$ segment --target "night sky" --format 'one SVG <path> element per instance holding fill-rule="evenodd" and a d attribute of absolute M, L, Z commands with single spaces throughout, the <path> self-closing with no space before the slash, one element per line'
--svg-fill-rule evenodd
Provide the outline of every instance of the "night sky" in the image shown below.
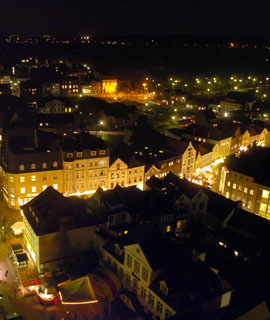
<path fill-rule="evenodd" d="M 42 33 L 61 34 L 82 32 L 98 35 L 111 35 L 160 34 L 215 35 L 270 36 L 270 1 L 230 0 L 94 0 L 0 0 L 0 34 L 22 33 L 26 34 L 35 33 Z"/>

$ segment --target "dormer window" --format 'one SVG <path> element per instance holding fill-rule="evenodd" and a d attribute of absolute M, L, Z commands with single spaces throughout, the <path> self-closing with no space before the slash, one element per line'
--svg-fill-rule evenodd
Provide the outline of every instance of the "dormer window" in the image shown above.
<path fill-rule="evenodd" d="M 100 150 L 100 155 L 105 155 L 105 150 Z"/>
<path fill-rule="evenodd" d="M 36 169 L 36 164 L 34 163 L 31 164 L 31 169 Z"/>
<path fill-rule="evenodd" d="M 77 152 L 77 157 L 82 157 L 82 152 Z"/>
<path fill-rule="evenodd" d="M 42 163 L 42 167 L 43 169 L 47 168 L 47 163 L 45 162 Z"/>
<path fill-rule="evenodd" d="M 21 171 L 24 171 L 24 165 L 22 163 L 19 167 L 20 172 Z"/>
<path fill-rule="evenodd" d="M 96 151 L 91 151 L 91 156 L 96 156 Z"/>
<path fill-rule="evenodd" d="M 53 165 L 54 168 L 58 166 L 58 164 L 56 160 L 55 162 L 54 160 Z"/>
<path fill-rule="evenodd" d="M 73 158 L 73 153 L 67 153 L 67 158 Z"/>

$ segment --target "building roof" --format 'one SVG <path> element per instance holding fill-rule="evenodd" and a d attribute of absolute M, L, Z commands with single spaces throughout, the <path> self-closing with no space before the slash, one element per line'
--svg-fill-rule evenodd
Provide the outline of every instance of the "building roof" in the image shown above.
<path fill-rule="evenodd" d="M 231 133 L 228 133 L 224 131 L 218 127 L 206 127 L 195 124 L 192 124 L 184 128 L 183 133 L 189 135 L 196 137 L 199 137 L 209 139 L 216 141 L 219 141 L 228 138 L 232 136 Z"/>
<path fill-rule="evenodd" d="M 52 96 L 45 97 L 40 99 L 37 103 L 38 108 L 42 108 L 46 106 L 45 105 L 46 103 L 54 101 L 54 100 L 63 102 L 65 105 L 69 106 L 73 105 L 72 104 L 71 100 L 65 97 L 55 97 L 51 95 Z"/>
<path fill-rule="evenodd" d="M 35 233 L 39 236 L 51 233 L 64 231 L 65 230 L 80 228 L 95 225 L 106 221 L 106 218 L 102 217 L 101 214 L 96 213 L 92 213 L 87 204 L 86 200 L 75 197 L 67 198 L 50 186 L 49 187 L 29 202 L 21 207 L 27 220 L 33 229 Z"/>
<path fill-rule="evenodd" d="M 228 228 L 252 240 L 260 241 L 262 243 L 267 243 L 268 247 L 270 240 L 270 221 L 254 214 L 246 211 L 242 209 L 238 209 L 232 216 L 227 223 L 227 228 Z"/>
<path fill-rule="evenodd" d="M 238 206 L 238 203 L 224 197 L 214 192 L 207 188 L 191 182 L 185 179 L 181 179 L 173 174 L 174 173 L 169 172 L 167 176 L 163 179 L 153 178 L 149 179 L 146 183 L 149 187 L 154 188 L 160 189 L 161 191 L 169 196 L 170 194 L 177 198 L 182 195 L 185 195 L 191 199 L 200 191 L 204 192 L 208 198 L 207 209 L 207 213 L 211 216 L 223 222 L 228 216 L 232 211 L 232 210 Z"/>
<path fill-rule="evenodd" d="M 107 146 L 103 140 L 87 133 L 83 132 L 76 134 L 71 137 L 65 137 L 61 139 L 60 144 L 61 147 L 64 152 L 70 152 L 77 151 L 90 150 L 105 149 L 108 147 Z"/>
<path fill-rule="evenodd" d="M 270 148 L 253 147 L 246 152 L 241 154 L 238 158 L 233 156 L 225 158 L 225 164 L 228 169 L 250 177 L 254 177 L 254 182 L 258 183 L 262 185 L 270 187 L 270 174 L 268 170 L 265 169 L 269 166 L 270 156 Z"/>
<path fill-rule="evenodd" d="M 150 286 L 153 291 L 177 311 L 182 311 L 191 306 L 200 303 L 213 299 L 216 296 L 218 296 L 225 292 L 226 289 L 222 287 L 221 279 L 204 263 L 199 260 L 195 261 L 186 261 L 174 267 L 174 269 L 166 267 Z M 164 281 L 168 289 L 168 295 L 165 295 L 160 289 L 160 281 Z"/>

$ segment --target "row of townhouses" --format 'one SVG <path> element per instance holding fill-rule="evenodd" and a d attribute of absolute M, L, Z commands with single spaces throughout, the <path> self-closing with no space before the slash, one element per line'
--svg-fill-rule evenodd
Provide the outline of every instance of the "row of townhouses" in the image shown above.
<path fill-rule="evenodd" d="M 60 137 L 46 131 L 29 128 L 11 128 L 4 131 L 2 139 L 1 160 L 3 183 L 4 199 L 10 208 L 18 209 L 20 205 L 26 203 L 49 186 L 53 186 L 57 190 L 67 196 L 92 194 L 101 186 L 104 190 L 112 189 L 117 185 L 124 187 L 135 185 L 140 188 L 144 188 L 145 181 L 149 180 L 153 175 L 159 178 L 165 177 L 170 171 L 178 176 L 191 179 L 198 170 L 216 165 L 226 157 L 252 145 L 260 145 L 265 146 L 267 142 L 268 130 L 264 128 L 251 126 L 244 131 L 237 131 L 238 143 L 236 144 L 234 137 L 230 137 L 218 128 L 210 128 L 206 137 L 202 135 L 203 128 L 196 126 L 193 131 L 193 135 L 182 134 L 180 138 L 173 132 L 174 138 L 158 134 L 157 135 L 134 132 L 126 130 L 125 135 L 129 145 L 121 148 L 116 154 L 110 154 L 110 150 L 102 140 L 86 133 L 82 133 Z M 201 136 L 199 138 L 199 129 L 201 129 Z"/>

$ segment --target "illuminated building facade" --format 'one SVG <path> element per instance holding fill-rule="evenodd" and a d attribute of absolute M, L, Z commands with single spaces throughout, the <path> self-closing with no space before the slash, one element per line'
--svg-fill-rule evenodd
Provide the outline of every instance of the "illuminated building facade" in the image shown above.
<path fill-rule="evenodd" d="M 4 133 L 3 142 L 1 153 L 1 160 L 3 184 L 3 196 L 4 200 L 8 206 L 13 209 L 19 209 L 19 206 L 28 202 L 49 186 L 53 186 L 57 190 L 63 193 L 63 175 L 61 153 L 55 141 L 55 136 L 47 133 L 39 132 L 35 129 L 17 128 Z"/>
<path fill-rule="evenodd" d="M 69 113 L 73 112 L 73 108 L 71 106 L 71 102 L 67 101 L 67 99 L 59 98 L 45 98 L 44 100 L 39 102 L 38 105 L 38 109 L 39 113 L 52 114 L 62 114 Z"/>
<path fill-rule="evenodd" d="M 108 189 L 108 174 L 110 154 L 109 149 L 102 140 L 84 133 L 81 133 L 71 138 L 66 138 L 61 141 L 61 147 L 63 154 L 63 165 L 64 187 L 64 194 L 68 196 L 75 194 L 91 194 L 95 192 L 98 187 L 102 187 L 104 189 Z"/>
<path fill-rule="evenodd" d="M 80 133 L 71 137 L 63 137 L 59 143 L 59 137 L 53 134 L 32 129 L 21 128 L 11 131 L 5 132 L 4 141 L 1 156 L 1 161 L 3 181 L 4 199 L 8 206 L 13 209 L 19 209 L 20 205 L 26 204 L 28 202 L 48 187 L 51 186 L 66 196 L 75 195 L 87 195 L 92 194 L 100 187 L 105 190 L 112 189 L 117 185 L 124 187 L 133 186 L 143 189 L 144 185 L 145 166 L 134 158 L 130 159 L 127 163 L 119 159 L 115 160 L 110 164 L 110 151 L 104 142 L 100 139 L 85 133 Z"/>
<path fill-rule="evenodd" d="M 230 158 L 226 160 L 224 165 L 220 170 L 219 192 L 225 197 L 235 201 L 241 201 L 243 209 L 267 219 L 270 220 L 270 186 L 268 178 L 267 167 L 268 159 L 270 159 L 270 155 L 269 148 L 254 148 L 246 152 L 237 158 L 230 157 Z"/>
<path fill-rule="evenodd" d="M 132 158 L 125 162 L 119 158 L 115 160 L 113 160 L 109 168 L 108 185 L 108 189 L 113 189 L 117 185 L 122 186 L 120 187 L 136 186 L 142 190 L 143 190 L 144 186 L 144 176 L 145 166 L 134 158 Z"/>
<path fill-rule="evenodd" d="M 25 229 L 24 230 L 24 241 L 29 252 L 34 261 L 39 272 L 47 268 L 58 266 L 70 256 L 74 256 L 88 252 L 90 246 L 93 240 L 94 231 L 100 219 L 88 214 L 87 207 L 83 199 L 79 211 L 77 206 L 80 199 L 73 199 L 65 197 L 57 191 L 51 187 L 49 187 L 28 203 L 21 207 Z"/>
<path fill-rule="evenodd" d="M 81 87 L 79 83 L 79 79 L 76 77 L 69 77 L 69 78 L 61 82 L 60 88 L 61 92 L 60 90 L 62 96 L 75 96 L 81 94 Z"/>
<path fill-rule="evenodd" d="M 113 78 L 109 79 L 102 79 L 102 93 L 107 94 L 112 94 L 117 92 L 117 79 Z"/>
<path fill-rule="evenodd" d="M 215 277 L 214 273 L 207 268 L 202 261 L 193 261 L 187 256 L 183 250 L 177 249 L 169 239 L 151 231 L 142 226 L 142 229 L 132 230 L 121 236 L 117 240 L 113 240 L 106 243 L 103 249 L 103 258 L 106 267 L 110 268 L 118 275 L 123 287 L 136 295 L 142 307 L 150 313 L 153 319 L 167 319 L 179 312 L 179 307 L 183 309 L 196 303 L 203 305 L 212 302 L 211 309 L 216 310 L 225 306 L 229 305 L 232 291 L 231 287 L 224 289 L 218 279 L 214 286 L 208 279 L 204 285 L 199 281 L 196 282 L 196 295 L 187 301 L 182 298 L 186 293 L 188 297 L 189 288 L 183 286 L 183 280 L 180 278 L 188 276 L 185 270 L 194 274 L 193 277 L 198 272 L 207 279 L 206 274 L 210 272 Z M 208 289 L 210 284 L 213 295 L 207 298 L 203 297 L 204 292 Z M 175 268 L 168 267 L 171 263 Z M 177 292 L 177 296 L 172 293 Z M 186 268 L 182 268 L 185 264 Z"/>

